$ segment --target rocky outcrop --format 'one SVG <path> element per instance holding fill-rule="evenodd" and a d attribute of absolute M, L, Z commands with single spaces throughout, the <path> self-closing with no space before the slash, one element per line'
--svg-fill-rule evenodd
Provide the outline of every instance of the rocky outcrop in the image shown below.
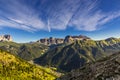
<path fill-rule="evenodd" d="M 56 38 L 50 37 L 51 38 L 46 38 L 38 40 L 37 42 L 41 43 L 45 45 L 58 44 L 63 43 L 64 39 L 60 38 Z"/>
<path fill-rule="evenodd" d="M 10 35 L 1 35 L 0 37 L 0 41 L 9 41 L 7 42 L 13 41 L 12 38 L 12 36 Z"/>
<path fill-rule="evenodd" d="M 57 44 L 66 43 L 71 43 L 78 40 L 90 40 L 90 38 L 86 36 L 81 35 L 77 36 L 71 36 L 69 35 L 64 38 L 66 39 L 58 38 L 54 38 L 52 37 L 48 38 L 44 38 L 37 41 L 37 42 L 41 43 L 45 45 Z"/>
<path fill-rule="evenodd" d="M 71 43 L 75 41 L 82 40 L 90 40 L 90 38 L 86 36 L 80 35 L 78 36 L 66 36 L 64 40 L 64 43 Z"/>

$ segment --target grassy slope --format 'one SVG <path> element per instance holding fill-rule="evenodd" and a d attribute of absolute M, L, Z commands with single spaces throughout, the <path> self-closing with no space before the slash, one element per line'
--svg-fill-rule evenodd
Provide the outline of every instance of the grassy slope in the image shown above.
<path fill-rule="evenodd" d="M 54 71 L 49 68 L 45 68 L 36 66 L 26 62 L 26 61 L 23 60 L 15 56 L 10 54 L 10 53 L 0 50 L 0 79 L 5 80 L 53 80 L 59 76 L 58 73 Z"/>

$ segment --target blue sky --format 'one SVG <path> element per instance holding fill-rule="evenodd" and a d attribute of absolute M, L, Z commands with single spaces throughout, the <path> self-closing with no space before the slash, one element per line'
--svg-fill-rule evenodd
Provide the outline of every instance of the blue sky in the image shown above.
<path fill-rule="evenodd" d="M 58 37 L 62 38 L 66 36 L 67 35 L 79 35 L 81 34 L 86 35 L 96 40 L 103 39 L 110 37 L 120 37 L 120 0 L 0 0 L 0 34 L 8 34 L 12 35 L 15 42 L 24 42 L 35 41 L 41 38 L 53 36 L 54 37 Z"/>

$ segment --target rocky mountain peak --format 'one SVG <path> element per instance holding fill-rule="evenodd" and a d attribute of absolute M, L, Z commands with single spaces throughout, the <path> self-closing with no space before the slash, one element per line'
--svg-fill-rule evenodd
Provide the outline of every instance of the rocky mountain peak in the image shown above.
<path fill-rule="evenodd" d="M 43 44 L 46 45 L 58 44 L 63 43 L 64 39 L 60 38 L 55 38 L 51 37 L 49 38 L 44 38 L 37 41 L 38 42 Z"/>
<path fill-rule="evenodd" d="M 52 37 L 48 38 L 44 38 L 37 41 L 37 42 L 47 45 L 56 44 L 67 43 L 71 43 L 78 40 L 89 40 L 90 38 L 86 36 L 83 35 L 75 36 L 68 35 L 64 38 L 54 38 Z"/>
<path fill-rule="evenodd" d="M 75 36 L 71 36 L 69 35 L 65 37 L 64 42 L 67 43 L 71 43 L 75 41 L 82 40 L 88 40 L 92 39 L 88 37 L 83 35 Z"/>
<path fill-rule="evenodd" d="M 0 35 L 0 41 L 9 41 L 7 42 L 12 41 L 13 41 L 12 36 L 10 35 Z"/>

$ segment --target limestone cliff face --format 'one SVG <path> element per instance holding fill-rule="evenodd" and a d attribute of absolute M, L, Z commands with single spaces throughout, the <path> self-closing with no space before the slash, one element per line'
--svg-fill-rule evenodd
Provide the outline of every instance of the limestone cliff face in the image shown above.
<path fill-rule="evenodd" d="M 75 41 L 82 40 L 90 40 L 90 38 L 86 36 L 80 35 L 78 36 L 66 36 L 64 40 L 64 43 L 71 43 Z"/>
<path fill-rule="evenodd" d="M 73 36 L 66 36 L 64 40 L 64 43 L 72 43 L 74 41 L 72 37 Z"/>
<path fill-rule="evenodd" d="M 70 43 L 74 42 L 78 40 L 89 40 L 90 38 L 86 36 L 81 35 L 77 36 L 71 36 L 69 35 L 64 38 L 65 39 L 59 38 L 54 38 L 52 37 L 48 38 L 44 38 L 37 41 L 37 42 L 41 43 L 45 45 L 57 44 L 66 43 Z"/>
<path fill-rule="evenodd" d="M 51 37 L 50 38 L 46 38 L 38 40 L 37 42 L 41 43 L 45 45 L 58 44 L 63 43 L 64 39 L 59 38 L 55 38 Z"/>
<path fill-rule="evenodd" d="M 12 41 L 13 41 L 12 38 L 12 36 L 10 35 L 0 35 L 0 41 L 9 41 L 7 42 Z"/>

